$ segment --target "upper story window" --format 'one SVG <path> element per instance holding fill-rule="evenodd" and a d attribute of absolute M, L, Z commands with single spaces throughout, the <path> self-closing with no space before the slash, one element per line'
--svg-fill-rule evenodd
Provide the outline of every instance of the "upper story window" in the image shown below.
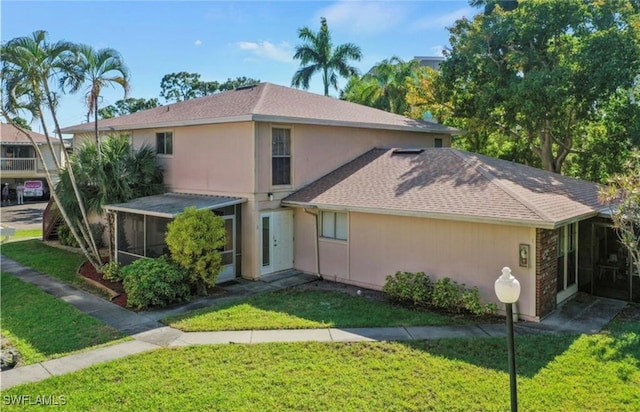
<path fill-rule="evenodd" d="M 321 215 L 321 237 L 340 240 L 347 240 L 348 227 L 347 222 L 347 213 L 323 211 Z"/>
<path fill-rule="evenodd" d="M 272 185 L 287 185 L 291 184 L 291 130 L 282 128 L 272 128 Z"/>
<path fill-rule="evenodd" d="M 439 148 L 443 147 L 443 139 L 441 138 L 435 138 L 434 141 L 434 147 Z"/>
<path fill-rule="evenodd" d="M 158 154 L 167 155 L 173 155 L 173 132 L 160 132 L 156 134 L 156 149 Z"/>

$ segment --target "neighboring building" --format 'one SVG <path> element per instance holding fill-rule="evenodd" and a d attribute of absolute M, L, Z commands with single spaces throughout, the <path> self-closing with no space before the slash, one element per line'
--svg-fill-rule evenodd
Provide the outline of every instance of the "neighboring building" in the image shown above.
<path fill-rule="evenodd" d="M 419 61 L 420 65 L 424 67 L 425 66 L 429 67 L 437 71 L 441 70 L 440 69 L 440 64 L 444 61 L 444 57 L 442 56 L 417 56 L 413 58 Z"/>
<path fill-rule="evenodd" d="M 45 168 L 54 171 L 53 176 L 57 181 L 57 169 L 55 165 L 54 156 L 56 156 L 61 162 L 64 148 L 64 145 L 60 144 L 58 140 L 53 139 L 52 143 L 53 149 L 53 153 L 48 143 L 45 136 L 36 132 L 28 131 L 33 140 L 34 144 L 25 135 L 12 125 L 1 123 L 0 134 L 0 164 L 1 180 L 2 184 L 9 183 L 11 188 L 15 189 L 16 183 L 28 180 L 41 180 L 47 187 Z M 43 155 L 45 161 L 44 165 L 39 158 L 34 147 L 35 143 L 40 149 Z"/>
<path fill-rule="evenodd" d="M 292 268 L 346 283 L 381 289 L 387 276 L 399 270 L 425 271 L 436 279 L 447 276 L 468 286 L 479 286 L 483 301 L 496 301 L 492 286 L 503 266 L 511 266 L 524 287 L 519 310 L 521 318 L 537 320 L 551 312 L 557 304 L 593 282 L 595 261 L 583 262 L 583 251 L 594 247 L 594 240 L 584 236 L 593 228 L 601 207 L 597 200 L 598 187 L 592 183 L 571 179 L 514 163 L 496 160 L 451 149 L 451 136 L 460 131 L 439 124 L 418 121 L 371 108 L 268 83 L 247 87 L 98 122 L 101 132 L 126 132 L 135 148 L 145 145 L 155 146 L 165 170 L 165 181 L 172 193 L 105 207 L 117 218 L 117 260 L 126 263 L 143 256 L 157 256 L 167 251 L 163 236 L 168 222 L 187 206 L 210 209 L 226 219 L 228 240 L 223 252 L 225 267 L 220 282 L 238 276 L 250 279 Z M 76 142 L 92 137 L 93 123 L 64 128 L 62 133 L 73 133 Z M 590 277 L 582 275 L 581 269 L 592 269 Z M 600 278 L 606 279 L 611 275 L 605 271 Z"/>

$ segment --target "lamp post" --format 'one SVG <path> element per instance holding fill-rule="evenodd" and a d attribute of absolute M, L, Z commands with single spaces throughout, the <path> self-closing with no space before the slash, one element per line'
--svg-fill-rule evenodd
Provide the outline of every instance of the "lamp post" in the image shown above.
<path fill-rule="evenodd" d="M 496 294 L 500 302 L 504 303 L 506 308 L 507 322 L 508 353 L 509 361 L 510 384 L 511 400 L 511 412 L 517 412 L 517 391 L 516 380 L 515 357 L 514 342 L 513 319 L 513 303 L 517 302 L 520 294 L 520 285 L 517 279 L 513 276 L 509 267 L 503 267 L 501 276 L 495 281 L 494 287 Z"/>

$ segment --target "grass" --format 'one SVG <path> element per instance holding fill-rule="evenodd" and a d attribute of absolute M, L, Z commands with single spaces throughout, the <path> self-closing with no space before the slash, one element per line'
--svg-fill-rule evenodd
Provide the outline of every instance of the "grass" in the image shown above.
<path fill-rule="evenodd" d="M 35 286 L 24 282 L 4 272 L 0 274 L 2 286 L 0 293 L 3 308 L 0 314 L 2 329 L 2 335 L 12 343 L 20 353 L 22 364 L 29 364 L 38 362 L 48 359 L 67 355 L 72 352 L 103 344 L 123 337 L 121 333 L 96 319 L 82 313 L 78 310 L 65 302 L 43 292 Z"/>
<path fill-rule="evenodd" d="M 67 410 L 194 410 L 271 410 L 348 411 L 371 410 L 400 411 L 420 410 L 501 411 L 509 409 L 509 382 L 505 338 L 475 338 L 397 343 L 281 343 L 254 345 L 220 345 L 162 349 L 95 366 L 82 371 L 3 391 L 4 396 L 49 394 L 65 396 Z M 640 323 L 635 321 L 596 335 L 554 335 L 520 336 L 516 337 L 519 401 L 520 410 L 543 411 L 605 410 L 640 411 Z M 5 404 L 3 410 L 13 410 Z"/>
<path fill-rule="evenodd" d="M 257 329 L 293 329 L 339 327 L 423 326 L 468 324 L 469 321 L 426 311 L 415 311 L 381 302 L 337 292 L 319 291 L 290 291 L 285 290 L 252 296 L 241 301 L 229 302 L 164 319 L 163 322 L 173 327 L 186 331 L 248 330 Z"/>
<path fill-rule="evenodd" d="M 83 255 L 65 250 L 52 247 L 47 245 L 40 240 L 29 240 L 4 244 L 1 251 L 3 255 L 24 265 L 73 285 L 86 288 L 87 284 L 84 279 L 77 275 L 77 271 L 80 265 L 86 260 Z"/>
<path fill-rule="evenodd" d="M 32 238 L 42 238 L 42 229 L 17 229 L 15 235 L 11 237 L 11 240 L 21 239 Z"/>

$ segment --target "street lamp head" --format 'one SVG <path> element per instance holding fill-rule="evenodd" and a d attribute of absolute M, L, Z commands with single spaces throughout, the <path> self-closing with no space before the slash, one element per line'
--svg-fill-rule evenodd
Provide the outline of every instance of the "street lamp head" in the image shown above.
<path fill-rule="evenodd" d="M 519 299 L 520 291 L 520 284 L 518 280 L 513 276 L 509 267 L 503 267 L 501 276 L 495 281 L 494 287 L 496 294 L 501 303 L 515 303 Z"/>

